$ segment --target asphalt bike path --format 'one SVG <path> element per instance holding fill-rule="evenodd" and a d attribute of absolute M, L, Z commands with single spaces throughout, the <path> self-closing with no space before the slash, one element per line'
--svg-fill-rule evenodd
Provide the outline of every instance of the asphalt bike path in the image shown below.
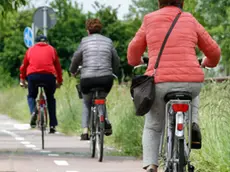
<path fill-rule="evenodd" d="M 96 158 L 92 159 L 90 156 L 89 147 L 89 141 L 80 141 L 79 136 L 67 136 L 61 133 L 49 134 L 46 131 L 45 138 L 45 149 L 41 150 L 41 131 L 37 129 L 31 129 L 29 124 L 23 124 L 5 115 L 0 115 L 0 172 L 70 172 L 138 172 L 142 172 L 142 162 L 132 157 L 109 156 L 108 153 L 105 154 L 103 162 L 98 162 Z M 112 151 L 112 148 L 105 148 L 106 152 Z"/>

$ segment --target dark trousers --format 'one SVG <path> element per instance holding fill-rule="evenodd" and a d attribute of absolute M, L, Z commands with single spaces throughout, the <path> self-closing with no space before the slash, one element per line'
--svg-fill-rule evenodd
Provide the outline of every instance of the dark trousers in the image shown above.
<path fill-rule="evenodd" d="M 36 104 L 36 102 L 35 101 L 38 94 L 38 89 L 39 85 L 44 85 L 44 90 L 46 95 L 48 107 L 49 116 L 50 122 L 50 126 L 57 126 L 58 124 L 56 116 L 56 101 L 54 97 L 54 94 L 56 90 L 56 79 L 54 75 L 50 74 L 31 74 L 27 77 L 28 81 L 28 103 L 30 110 L 31 115 L 35 110 Z"/>
<path fill-rule="evenodd" d="M 94 88 L 103 88 L 106 93 L 109 93 L 113 85 L 113 77 L 112 75 L 110 76 L 106 76 L 90 78 L 85 78 L 81 79 L 80 83 L 81 89 L 81 91 L 84 93 L 82 94 L 86 94 L 90 93 L 90 90 Z"/>

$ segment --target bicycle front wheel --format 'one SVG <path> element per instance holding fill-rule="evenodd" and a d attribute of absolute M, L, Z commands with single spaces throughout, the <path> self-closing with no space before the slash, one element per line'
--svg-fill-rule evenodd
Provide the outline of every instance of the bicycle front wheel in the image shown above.
<path fill-rule="evenodd" d="M 40 121 L 41 129 L 42 143 L 42 149 L 44 149 L 44 132 L 45 128 L 44 121 L 45 123 L 44 114 L 44 109 L 41 108 L 40 111 Z"/>

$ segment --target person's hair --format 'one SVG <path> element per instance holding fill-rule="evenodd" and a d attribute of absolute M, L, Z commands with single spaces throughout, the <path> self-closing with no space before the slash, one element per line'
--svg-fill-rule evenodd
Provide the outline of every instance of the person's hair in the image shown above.
<path fill-rule="evenodd" d="M 46 36 L 42 35 L 38 35 L 35 40 L 35 42 L 48 42 L 48 38 Z"/>
<path fill-rule="evenodd" d="M 89 32 L 90 34 L 99 33 L 101 32 L 102 28 L 102 24 L 99 19 L 95 18 L 96 19 L 88 19 L 86 22 L 86 28 Z"/>
<path fill-rule="evenodd" d="M 180 8 L 184 8 L 183 7 L 184 0 L 158 0 L 159 2 L 160 9 L 161 8 L 168 6 L 175 6 Z"/>

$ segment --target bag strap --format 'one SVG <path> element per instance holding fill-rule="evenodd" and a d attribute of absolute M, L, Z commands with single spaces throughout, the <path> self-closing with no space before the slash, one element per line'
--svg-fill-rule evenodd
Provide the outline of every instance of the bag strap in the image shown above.
<path fill-rule="evenodd" d="M 160 58 L 163 52 L 165 46 L 170 34 L 171 34 L 172 31 L 179 18 L 181 14 L 181 12 L 179 12 L 175 18 L 172 24 L 171 25 L 171 26 L 168 31 L 163 42 L 158 55 L 154 68 L 154 74 L 152 75 L 155 75 L 156 69 L 157 69 L 159 64 Z"/>

